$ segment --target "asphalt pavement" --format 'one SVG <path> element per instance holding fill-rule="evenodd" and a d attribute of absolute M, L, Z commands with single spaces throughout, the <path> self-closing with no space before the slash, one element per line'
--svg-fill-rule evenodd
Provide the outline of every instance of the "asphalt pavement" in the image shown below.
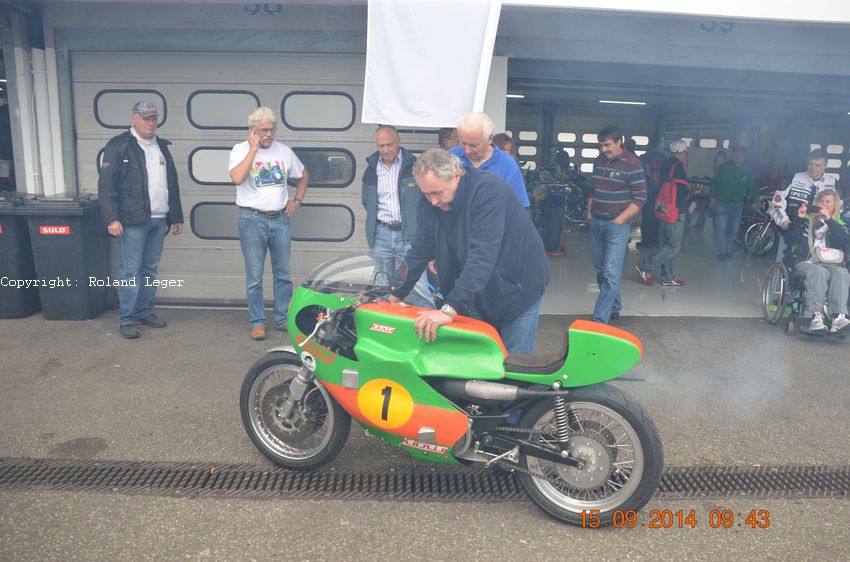
<path fill-rule="evenodd" d="M 429 502 L 421 501 L 189 499 L 107 493 L 0 489 L 0 560 L 262 560 L 274 557 L 288 560 L 443 559 L 487 560 L 492 558 L 562 560 L 588 556 L 599 559 L 844 559 L 850 546 L 849 499 L 741 499 L 652 501 L 641 513 L 644 518 L 651 509 L 694 510 L 698 523 L 693 528 L 581 530 L 551 521 L 530 502 Z M 241 425 L 237 403 L 244 373 L 268 348 L 289 343 L 287 334 L 271 330 L 265 343 L 249 340 L 245 310 L 159 309 L 170 325 L 162 330 L 144 329 L 141 340 L 127 341 L 118 334 L 114 310 L 86 322 L 46 321 L 38 314 L 26 319 L 0 320 L 0 457 L 260 464 L 267 462 L 249 441 Z M 781 329 L 750 318 L 634 317 L 623 317 L 618 324 L 643 340 L 646 357 L 631 374 L 645 381 L 616 383 L 645 407 L 659 428 L 668 466 L 729 465 L 850 465 L 850 433 L 846 424 L 850 370 L 850 340 L 785 336 Z M 412 466 L 410 458 L 352 429 L 350 441 L 330 467 L 363 471 Z M 707 524 L 711 509 L 768 510 L 772 524 L 767 528 L 714 528 Z M 543 316 L 537 349 L 544 351 L 556 348 L 571 317 Z"/>

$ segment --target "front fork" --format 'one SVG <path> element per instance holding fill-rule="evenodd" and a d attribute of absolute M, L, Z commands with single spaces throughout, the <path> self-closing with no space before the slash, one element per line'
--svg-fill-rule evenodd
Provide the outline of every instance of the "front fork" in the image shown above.
<path fill-rule="evenodd" d="M 291 422 L 297 405 L 301 401 L 310 385 L 312 384 L 314 377 L 313 371 L 315 370 L 315 359 L 308 352 L 302 352 L 301 357 L 303 366 L 297 375 L 290 383 L 289 389 L 290 393 L 288 397 L 281 406 L 280 413 L 285 421 Z"/>

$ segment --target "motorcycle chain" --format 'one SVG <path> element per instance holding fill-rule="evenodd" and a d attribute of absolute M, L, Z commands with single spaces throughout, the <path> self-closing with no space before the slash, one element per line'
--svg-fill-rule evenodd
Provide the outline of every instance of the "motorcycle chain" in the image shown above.
<path fill-rule="evenodd" d="M 508 461 L 500 460 L 494 463 L 501 468 L 511 472 L 523 473 L 532 477 L 546 479 L 545 475 L 531 471 L 531 470 L 522 467 L 517 463 L 512 463 Z M 528 435 L 534 430 L 531 428 L 507 427 L 499 427 L 493 431 L 507 433 L 522 433 Z"/>

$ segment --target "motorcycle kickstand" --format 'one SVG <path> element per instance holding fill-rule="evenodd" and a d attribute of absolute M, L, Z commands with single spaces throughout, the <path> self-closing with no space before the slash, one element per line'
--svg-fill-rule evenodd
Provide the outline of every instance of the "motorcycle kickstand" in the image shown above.
<path fill-rule="evenodd" d="M 485 463 L 485 468 L 489 468 L 491 464 L 499 461 L 504 458 L 505 458 L 512 463 L 515 464 L 519 453 L 519 446 L 515 446 L 515 447 L 501 454 L 494 457 Z"/>

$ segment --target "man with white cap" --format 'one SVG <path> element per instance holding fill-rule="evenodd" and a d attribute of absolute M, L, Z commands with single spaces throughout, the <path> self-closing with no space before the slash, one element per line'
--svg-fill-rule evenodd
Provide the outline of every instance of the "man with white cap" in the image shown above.
<path fill-rule="evenodd" d="M 684 180 L 677 183 L 676 204 L 678 211 L 678 218 L 673 222 L 660 221 L 659 240 L 660 247 L 654 254 L 643 260 L 640 264 L 635 266 L 638 273 L 646 285 L 653 285 L 652 271 L 660 265 L 661 271 L 661 286 L 685 286 L 685 281 L 675 277 L 673 270 L 673 260 L 681 248 L 687 206 L 688 190 L 686 171 L 688 158 L 687 143 L 682 140 L 677 140 L 670 143 L 670 149 L 672 156 L 667 159 L 662 167 L 660 177 L 662 185 L 673 178 Z"/>
<path fill-rule="evenodd" d="M 149 101 L 139 101 L 132 108 L 132 127 L 127 131 L 112 138 L 104 149 L 98 187 L 101 212 L 109 234 L 120 240 L 119 293 L 119 326 L 121 335 L 128 339 L 140 338 L 138 323 L 153 328 L 163 328 L 167 324 L 153 312 L 157 284 L 155 281 L 164 243 L 164 238 L 170 227 L 174 236 L 182 232 L 183 217 L 176 168 L 168 147 L 172 143 L 155 135 L 160 120 L 157 107 Z"/>

